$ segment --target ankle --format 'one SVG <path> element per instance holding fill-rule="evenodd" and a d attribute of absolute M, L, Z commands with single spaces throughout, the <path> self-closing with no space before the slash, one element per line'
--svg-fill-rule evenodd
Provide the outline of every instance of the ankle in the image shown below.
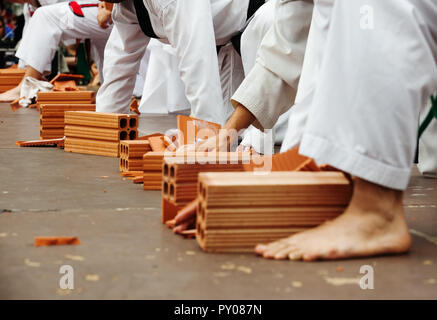
<path fill-rule="evenodd" d="M 362 214 L 376 214 L 387 220 L 393 220 L 398 214 L 403 212 L 403 191 L 396 190 L 384 187 L 358 178 L 354 178 L 354 187 L 352 198 L 350 203 L 350 207 L 353 207 L 355 212 Z"/>

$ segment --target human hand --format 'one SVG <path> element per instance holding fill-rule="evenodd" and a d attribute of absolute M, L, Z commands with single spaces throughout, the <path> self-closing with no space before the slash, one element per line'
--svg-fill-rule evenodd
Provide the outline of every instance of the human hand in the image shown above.
<path fill-rule="evenodd" d="M 181 234 L 186 230 L 195 228 L 196 218 L 196 213 L 198 204 L 198 200 L 196 199 L 191 202 L 178 212 L 178 213 L 175 218 L 175 227 L 173 228 L 173 232 L 177 234 Z"/>
<path fill-rule="evenodd" d="M 101 28 L 105 29 L 109 27 L 109 25 L 113 23 L 112 18 L 112 11 L 107 9 L 104 1 L 100 1 L 98 7 L 98 13 L 97 18 L 98 24 Z"/>

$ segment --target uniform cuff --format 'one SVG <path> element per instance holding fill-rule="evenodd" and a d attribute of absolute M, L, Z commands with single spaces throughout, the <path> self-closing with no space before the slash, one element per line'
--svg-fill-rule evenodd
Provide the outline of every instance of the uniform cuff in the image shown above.
<path fill-rule="evenodd" d="M 272 129 L 281 114 L 286 112 L 292 105 L 296 93 L 294 89 L 290 87 L 281 79 L 276 75 L 258 63 L 257 63 L 234 94 L 231 99 L 232 104 L 235 108 L 239 103 L 245 107 L 254 115 L 257 120 L 253 125 L 260 129 Z"/>

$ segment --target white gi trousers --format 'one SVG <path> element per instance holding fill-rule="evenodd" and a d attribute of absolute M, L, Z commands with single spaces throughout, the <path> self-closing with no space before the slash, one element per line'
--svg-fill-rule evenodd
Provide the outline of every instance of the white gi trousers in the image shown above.
<path fill-rule="evenodd" d="M 257 11 L 245 30 L 241 40 L 241 53 L 244 69 L 244 73 L 248 75 L 256 63 L 257 52 L 261 45 L 263 39 L 274 22 L 275 4 L 276 0 L 272 0 L 267 3 Z M 262 131 L 252 126 L 245 130 L 241 144 L 245 146 L 251 146 L 257 153 L 268 153 L 273 151 L 273 146 L 275 142 L 282 142 L 283 137 L 287 127 L 288 114 L 285 114 L 280 117 L 273 130 L 273 136 L 271 139 L 271 144 L 264 140 L 268 137 Z M 263 150 L 266 143 L 269 145 L 269 150 Z"/>
<path fill-rule="evenodd" d="M 235 107 L 239 103 L 245 106 L 256 118 L 254 126 L 261 129 L 270 129 L 274 127 L 281 115 L 287 112 L 294 103 L 301 74 L 313 9 L 313 4 L 311 0 L 299 0 L 285 1 L 275 0 L 274 22 L 263 38 L 259 49 L 255 64 L 241 85 L 232 97 L 232 102 Z"/>
<path fill-rule="evenodd" d="M 329 26 L 321 60 L 315 63 L 320 65 L 312 102 L 308 111 L 307 121 L 300 145 L 300 153 L 313 158 L 319 163 L 326 163 L 360 178 L 393 189 L 404 190 L 408 184 L 415 151 L 419 119 L 419 113 L 431 94 L 437 91 L 437 7 L 433 1 L 400 0 L 348 0 L 324 1 L 315 0 L 315 6 L 332 6 L 332 12 L 328 14 Z M 315 33 L 323 32 L 316 27 Z"/>
<path fill-rule="evenodd" d="M 149 68 L 150 52 L 149 48 L 148 48 L 142 58 L 141 61 L 140 67 L 137 73 L 136 78 L 135 84 L 133 92 L 133 96 L 137 97 L 141 97 L 143 93 L 144 89 L 144 85 L 146 80 L 146 76 Z"/>
<path fill-rule="evenodd" d="M 139 109 L 142 113 L 146 113 L 165 114 L 182 110 L 190 109 L 190 105 L 185 95 L 185 86 L 179 75 L 178 64 L 177 58 L 173 48 L 169 45 L 163 43 L 155 39 L 151 39 L 146 52 L 149 52 L 150 57 Z"/>
<path fill-rule="evenodd" d="M 24 35 L 28 26 L 33 13 L 37 9 L 28 3 L 24 3 L 23 6 L 23 13 L 25 21 L 22 34 Z M 39 2 L 41 6 L 44 6 L 54 4 L 60 2 L 65 2 L 69 0 L 40 0 Z M 21 68 L 25 68 L 26 66 L 24 62 L 25 61 L 19 60 L 18 67 Z"/>
<path fill-rule="evenodd" d="M 98 8 L 94 7 L 82 8 L 85 17 L 80 17 L 74 14 L 70 8 L 67 2 L 63 2 L 38 8 L 30 20 L 22 39 L 16 55 L 18 58 L 22 59 L 25 63 L 43 74 L 49 73 L 51 69 L 51 63 L 58 45 L 60 41 L 75 39 L 90 39 L 92 44 L 92 52 L 93 58 L 99 70 L 99 74 L 102 80 L 103 59 L 104 47 L 111 31 L 111 26 L 106 29 L 99 27 L 97 21 Z M 98 3 L 100 1 L 94 0 L 87 1 L 76 1 L 80 4 Z"/>
<path fill-rule="evenodd" d="M 428 177 L 437 178 L 437 119 L 434 118 L 430 123 L 423 133 L 419 141 L 419 155 L 418 170 L 424 175 Z M 429 102 L 425 107 L 421 113 L 420 118 L 420 124 L 428 114 L 430 110 L 431 106 L 431 102 L 429 99 Z"/>
<path fill-rule="evenodd" d="M 333 0 L 317 1 L 317 6 L 314 6 L 313 14 L 303 64 L 301 76 L 294 105 L 289 111 L 288 124 L 284 139 L 281 148 L 281 152 L 284 152 L 299 145 L 305 128 L 309 109 L 313 100 L 316 81 L 319 78 L 320 66 L 319 62 L 322 61 L 325 44 L 330 23 L 330 18 L 333 2 Z"/>

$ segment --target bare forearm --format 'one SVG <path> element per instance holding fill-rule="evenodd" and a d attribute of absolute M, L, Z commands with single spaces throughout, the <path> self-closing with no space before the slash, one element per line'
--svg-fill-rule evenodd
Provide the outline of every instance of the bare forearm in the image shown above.
<path fill-rule="evenodd" d="M 231 130 L 229 129 L 234 129 L 238 131 L 248 128 L 256 119 L 255 117 L 247 108 L 240 104 L 238 104 L 234 111 L 226 123 L 224 127 L 224 129 Z"/>

